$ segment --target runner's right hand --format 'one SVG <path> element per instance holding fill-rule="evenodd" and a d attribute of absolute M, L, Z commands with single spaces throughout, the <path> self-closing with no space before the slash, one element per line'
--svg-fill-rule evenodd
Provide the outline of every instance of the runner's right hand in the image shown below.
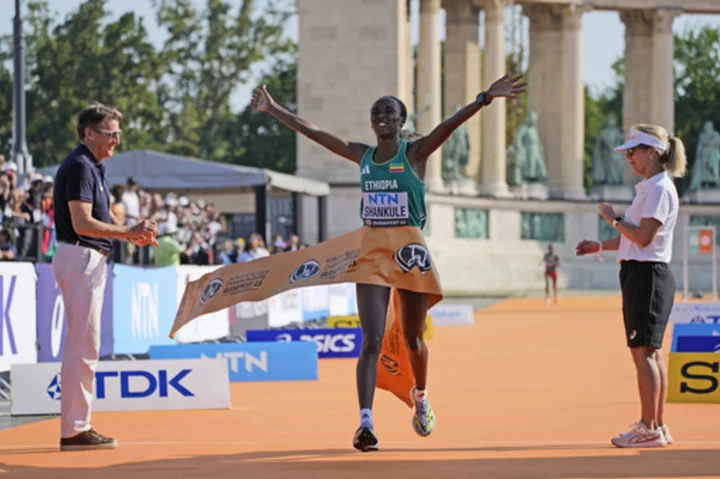
<path fill-rule="evenodd" d="M 267 89 L 265 84 L 261 87 L 256 89 L 253 93 L 252 98 L 250 104 L 251 108 L 261 111 L 266 112 L 269 108 L 273 101 L 273 100 Z"/>

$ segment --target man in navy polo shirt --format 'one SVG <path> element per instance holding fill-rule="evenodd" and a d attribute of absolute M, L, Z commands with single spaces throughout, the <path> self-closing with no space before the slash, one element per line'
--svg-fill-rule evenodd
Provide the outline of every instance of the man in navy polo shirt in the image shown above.
<path fill-rule="evenodd" d="M 112 249 L 111 239 L 127 241 L 140 246 L 156 244 L 157 224 L 152 221 L 144 221 L 130 228 L 121 224 L 110 210 L 110 194 L 102 161 L 113 155 L 114 149 L 120 142 L 119 124 L 123 115 L 114 108 L 94 102 L 79 114 L 76 131 L 81 142 L 63 161 L 56 173 L 54 193 L 55 221 L 58 246 L 52 262 L 54 277 L 61 290 L 66 314 L 67 330 L 61 365 L 61 451 L 117 448 L 117 440 L 95 432 L 90 425 L 90 406 L 93 396 L 93 380 L 99 357 L 101 312 L 107 275 L 107 259 Z"/>

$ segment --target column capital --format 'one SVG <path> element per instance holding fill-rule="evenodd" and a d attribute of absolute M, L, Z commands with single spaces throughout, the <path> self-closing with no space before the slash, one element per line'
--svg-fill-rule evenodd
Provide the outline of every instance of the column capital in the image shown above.
<path fill-rule="evenodd" d="M 425 13 L 434 13 L 440 10 L 441 6 L 441 0 L 420 0 L 419 4 L 419 8 L 420 12 Z"/>
<path fill-rule="evenodd" d="M 479 2 L 479 7 L 483 9 L 485 13 L 485 21 L 504 21 L 505 17 L 504 13 L 504 9 L 508 4 L 508 0 L 483 0 Z"/>
<path fill-rule="evenodd" d="M 673 20 L 682 13 L 682 9 L 671 7 L 652 9 L 640 10 L 627 10 L 620 13 L 621 21 L 626 25 L 626 36 L 649 36 L 655 33 L 671 33 Z"/>
<path fill-rule="evenodd" d="M 682 9 L 678 8 L 659 8 L 653 11 L 652 19 L 653 21 L 653 33 L 672 33 L 672 25 L 675 18 L 676 17 L 682 14 Z"/>
<path fill-rule="evenodd" d="M 652 34 L 653 26 L 652 10 L 625 10 L 620 12 L 620 19 L 625 25 L 626 31 L 624 36 L 649 36 Z"/>
<path fill-rule="evenodd" d="M 530 29 L 537 31 L 555 31 L 561 28 L 563 20 L 563 6 L 551 4 L 524 4 L 522 7 L 522 12 L 530 21 Z"/>
<path fill-rule="evenodd" d="M 462 23 L 479 24 L 479 14 L 480 8 L 474 0 L 443 0 L 443 7 L 446 12 L 446 23 L 464 24 Z"/>
<path fill-rule="evenodd" d="M 560 6 L 563 23 L 563 27 L 567 30 L 577 31 L 581 30 L 582 20 L 582 15 L 587 12 L 592 10 L 592 6 L 587 4 L 569 4 L 561 7 Z"/>

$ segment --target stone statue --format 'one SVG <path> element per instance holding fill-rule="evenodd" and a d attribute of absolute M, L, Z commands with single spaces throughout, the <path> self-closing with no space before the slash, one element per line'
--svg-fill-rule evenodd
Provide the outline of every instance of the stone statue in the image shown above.
<path fill-rule="evenodd" d="M 470 148 L 469 137 L 466 124 L 463 124 L 455 130 L 442 147 L 442 177 L 444 181 L 458 181 L 463 179 L 462 169 L 469 161 Z M 459 106 L 456 111 L 460 110 Z"/>
<path fill-rule="evenodd" d="M 624 138 L 622 133 L 617 126 L 616 118 L 611 114 L 607 120 L 606 124 L 600 132 L 598 137 L 595 143 L 592 158 L 592 177 L 595 184 L 600 185 L 622 185 L 624 181 L 623 175 L 625 158 L 624 154 L 615 152 L 613 148 L 624 143 Z"/>
<path fill-rule="evenodd" d="M 506 155 L 506 181 L 509 186 L 519 186 L 524 184 L 523 174 L 524 164 L 522 158 L 518 158 L 516 145 L 512 144 L 507 148 Z"/>
<path fill-rule="evenodd" d="M 426 112 L 430 110 L 430 101 L 431 96 L 428 94 L 428 100 L 423 108 L 409 114 L 403 127 L 403 129 L 412 132 L 417 132 L 417 127 L 416 122 L 417 118 Z M 430 132 L 426 132 L 423 134 L 427 134 Z"/>
<path fill-rule="evenodd" d="M 720 188 L 720 134 L 714 130 L 712 123 L 709 121 L 705 123 L 703 131 L 699 137 L 695 158 L 692 169 L 690 191 L 711 188 Z"/>
<path fill-rule="evenodd" d="M 519 126 L 512 147 L 513 162 L 516 169 L 520 164 L 522 169 L 522 177 L 525 182 L 537 183 L 541 183 L 545 181 L 547 177 L 547 172 L 545 164 L 544 149 L 541 143 L 537 129 L 537 113 L 530 111 L 524 123 Z"/>

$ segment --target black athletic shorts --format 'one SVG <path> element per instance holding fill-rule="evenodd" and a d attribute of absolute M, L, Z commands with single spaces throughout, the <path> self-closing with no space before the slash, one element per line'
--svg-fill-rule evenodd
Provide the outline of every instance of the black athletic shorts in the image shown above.
<path fill-rule="evenodd" d="M 623 313 L 627 347 L 650 346 L 660 350 L 674 301 L 676 286 L 674 275 L 669 265 L 662 262 L 644 262 L 632 260 L 622 260 L 619 276 L 622 294 Z"/>

